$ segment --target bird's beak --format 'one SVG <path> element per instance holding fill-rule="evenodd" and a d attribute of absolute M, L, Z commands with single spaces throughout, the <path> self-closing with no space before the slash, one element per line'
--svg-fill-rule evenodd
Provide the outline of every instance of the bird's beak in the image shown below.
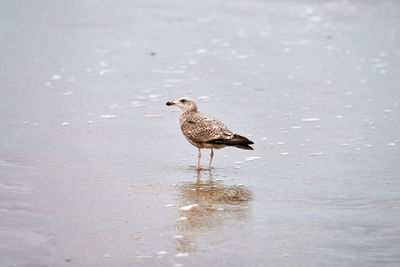
<path fill-rule="evenodd" d="M 166 104 L 168 106 L 175 105 L 175 103 L 173 102 L 168 101 Z"/>

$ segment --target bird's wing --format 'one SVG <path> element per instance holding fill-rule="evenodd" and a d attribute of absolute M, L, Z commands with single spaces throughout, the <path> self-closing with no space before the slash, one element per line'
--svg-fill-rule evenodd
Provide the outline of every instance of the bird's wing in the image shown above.
<path fill-rule="evenodd" d="M 191 140 L 197 143 L 204 143 L 214 139 L 229 139 L 233 137 L 233 133 L 221 122 L 215 118 L 198 113 L 195 113 L 185 119 L 181 125 L 181 128 L 184 135 Z"/>

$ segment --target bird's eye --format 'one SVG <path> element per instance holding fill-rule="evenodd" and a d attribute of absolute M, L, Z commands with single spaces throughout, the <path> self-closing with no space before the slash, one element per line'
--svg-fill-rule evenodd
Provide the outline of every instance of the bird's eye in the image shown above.
<path fill-rule="evenodd" d="M 181 99 L 180 101 L 181 103 L 185 103 L 187 101 L 185 99 Z"/>

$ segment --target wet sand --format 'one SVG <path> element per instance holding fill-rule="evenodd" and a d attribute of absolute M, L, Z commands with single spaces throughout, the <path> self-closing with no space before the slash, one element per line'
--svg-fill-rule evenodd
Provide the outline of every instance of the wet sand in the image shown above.
<path fill-rule="evenodd" d="M 0 80 L 0 266 L 298 266 L 344 265 L 349 266 L 398 266 L 400 262 L 400 166 L 400 108 L 400 5 L 395 1 L 250 1 L 219 2 L 211 0 L 198 2 L 163 1 L 95 1 L 83 2 L 53 1 L 27 2 L 3 1 L 0 16 L 2 62 Z M 188 95 L 197 101 L 201 112 L 219 117 L 230 129 L 255 141 L 254 152 L 230 148 L 216 151 L 212 170 L 196 171 L 197 150 L 186 141 L 180 132 L 177 109 L 165 106 L 164 102 Z M 209 151 L 203 150 L 202 166 L 207 167 Z"/>

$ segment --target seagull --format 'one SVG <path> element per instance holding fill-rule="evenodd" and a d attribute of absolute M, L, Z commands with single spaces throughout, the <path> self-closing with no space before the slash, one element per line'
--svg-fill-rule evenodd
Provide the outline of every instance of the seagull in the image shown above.
<path fill-rule="evenodd" d="M 221 122 L 217 119 L 203 114 L 199 112 L 196 103 L 191 99 L 186 96 L 175 101 L 169 101 L 165 104 L 168 106 L 178 106 L 181 110 L 181 114 L 179 118 L 179 121 L 183 135 L 185 136 L 189 143 L 198 148 L 198 165 L 197 170 L 200 170 L 201 149 L 206 148 L 211 150 L 209 166 L 210 170 L 214 154 L 213 149 L 220 149 L 226 146 L 232 146 L 243 149 L 250 150 L 254 149 L 248 145 L 255 144 L 245 137 L 233 133 Z"/>

